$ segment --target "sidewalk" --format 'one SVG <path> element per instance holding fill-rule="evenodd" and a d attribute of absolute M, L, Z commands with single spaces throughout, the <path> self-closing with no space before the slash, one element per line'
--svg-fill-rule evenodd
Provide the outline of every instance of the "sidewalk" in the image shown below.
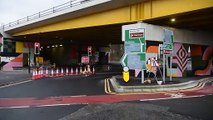
<path fill-rule="evenodd" d="M 13 83 L 24 81 L 32 79 L 31 78 L 31 74 L 28 73 L 28 70 L 24 70 L 26 69 L 22 70 L 8 71 L 0 71 L 0 87 L 6 85 Z"/>
<path fill-rule="evenodd" d="M 193 77 L 177 78 L 173 78 L 171 82 L 168 77 L 167 79 L 166 77 L 166 82 L 161 85 L 158 85 L 156 81 L 152 81 L 152 83 L 147 83 L 141 84 L 141 79 L 139 78 L 133 78 L 135 77 L 130 78 L 129 82 L 124 82 L 122 78 L 122 76 L 113 76 L 109 81 L 115 93 L 131 93 L 150 92 L 160 92 L 177 91 L 193 89 L 197 88 L 198 89 L 204 86 L 206 83 L 211 82 L 213 81 L 213 77 L 212 76 L 206 77 Z"/>

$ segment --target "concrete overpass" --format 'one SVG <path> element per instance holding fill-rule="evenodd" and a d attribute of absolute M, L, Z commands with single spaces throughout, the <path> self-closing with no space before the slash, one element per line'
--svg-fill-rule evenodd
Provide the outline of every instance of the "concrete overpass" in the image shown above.
<path fill-rule="evenodd" d="M 38 40 L 38 35 L 41 42 L 45 42 L 46 39 L 57 40 L 55 39 L 74 40 L 78 39 L 78 42 L 82 42 L 90 36 L 95 42 L 101 39 L 105 39 L 104 41 L 119 43 L 121 39 L 121 25 L 141 21 L 153 24 L 194 30 L 206 30 L 208 31 L 213 29 L 213 15 L 211 14 L 213 10 L 213 0 L 207 0 L 203 1 L 197 0 L 188 0 L 186 1 L 174 0 L 111 0 L 90 0 L 82 2 L 78 1 L 66 3 L 62 5 L 49 9 L 16 21 L 8 24 L 4 26 L 4 31 L 9 34 L 17 38 L 22 39 L 26 38 L 33 41 Z M 172 18 L 175 18 L 177 22 L 173 23 L 169 20 Z M 81 34 L 81 37 L 78 35 Z"/>

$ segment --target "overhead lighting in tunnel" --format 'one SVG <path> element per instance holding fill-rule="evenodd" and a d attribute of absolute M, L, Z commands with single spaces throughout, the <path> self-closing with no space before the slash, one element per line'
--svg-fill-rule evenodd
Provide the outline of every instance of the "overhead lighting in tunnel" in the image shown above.
<path fill-rule="evenodd" d="M 175 22 L 177 20 L 175 18 L 171 18 L 170 20 L 171 22 Z"/>
<path fill-rule="evenodd" d="M 55 45 L 55 47 L 58 47 L 58 45 Z"/>
<path fill-rule="evenodd" d="M 47 46 L 47 48 L 50 48 L 50 46 Z"/>
<path fill-rule="evenodd" d="M 52 45 L 52 49 L 53 48 L 56 46 Z"/>
<path fill-rule="evenodd" d="M 64 45 L 61 44 L 58 46 L 62 47 Z"/>

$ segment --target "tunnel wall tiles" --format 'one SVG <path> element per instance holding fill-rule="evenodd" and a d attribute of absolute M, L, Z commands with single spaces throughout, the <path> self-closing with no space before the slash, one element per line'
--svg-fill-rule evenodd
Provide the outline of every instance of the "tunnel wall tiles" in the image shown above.
<path fill-rule="evenodd" d="M 174 77 L 185 77 L 191 75 L 197 75 L 201 76 L 206 75 L 212 75 L 213 73 L 213 68 L 212 64 L 213 58 L 213 47 L 211 46 L 192 45 L 179 43 L 175 43 L 174 46 L 173 57 L 172 64 L 172 68 L 170 71 L 170 69 L 167 65 L 167 76 L 170 76 L 170 74 Z M 163 44 L 162 43 L 153 41 L 147 41 L 147 58 L 159 56 L 158 49 L 159 44 Z M 161 58 L 162 60 L 162 55 Z"/>

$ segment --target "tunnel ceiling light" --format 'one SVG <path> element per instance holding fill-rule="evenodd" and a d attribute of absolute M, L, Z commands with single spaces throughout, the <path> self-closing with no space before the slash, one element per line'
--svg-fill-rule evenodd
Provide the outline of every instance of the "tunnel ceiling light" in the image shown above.
<path fill-rule="evenodd" d="M 177 20 L 175 18 L 171 18 L 170 20 L 171 22 L 175 22 Z"/>
<path fill-rule="evenodd" d="M 50 46 L 47 46 L 47 48 L 50 48 Z"/>
<path fill-rule="evenodd" d="M 64 45 L 61 44 L 58 46 L 62 47 Z"/>
<path fill-rule="evenodd" d="M 55 47 L 58 47 L 58 45 L 55 45 Z"/>
<path fill-rule="evenodd" d="M 56 46 L 52 45 L 53 48 Z"/>

